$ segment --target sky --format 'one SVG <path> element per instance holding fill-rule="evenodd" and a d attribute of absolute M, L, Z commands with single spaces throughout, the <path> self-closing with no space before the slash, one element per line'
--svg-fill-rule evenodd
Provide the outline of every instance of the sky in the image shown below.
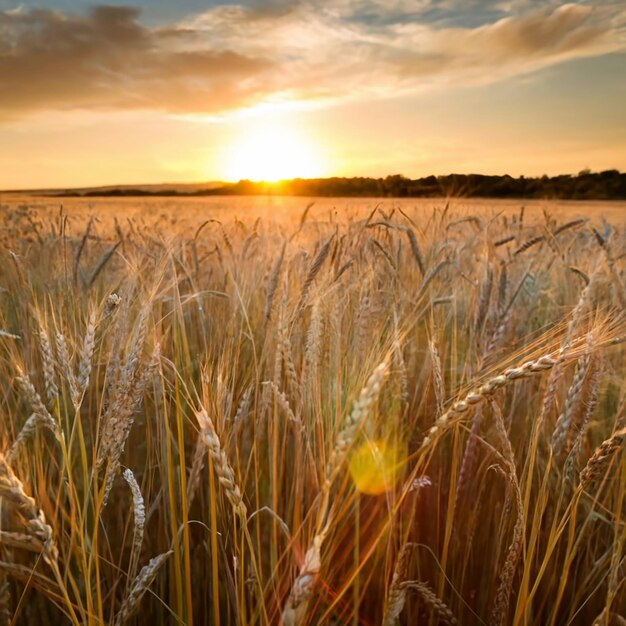
<path fill-rule="evenodd" d="M 197 0 L 137 0 L 131 3 L 97 4 L 83 0 L 0 1 L 0 189 L 94 186 L 98 185 L 329 176 L 384 176 L 398 173 L 412 177 L 452 173 L 535 175 L 626 169 L 626 1 L 564 3 L 551 0 L 343 0 L 204 2 Z"/>

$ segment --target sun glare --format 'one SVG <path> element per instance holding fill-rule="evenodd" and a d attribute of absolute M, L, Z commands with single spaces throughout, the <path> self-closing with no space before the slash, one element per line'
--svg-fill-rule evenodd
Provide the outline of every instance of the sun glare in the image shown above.
<path fill-rule="evenodd" d="M 245 130 L 229 147 L 224 162 L 223 176 L 226 180 L 233 181 L 244 179 L 273 182 L 294 178 L 310 178 L 323 176 L 322 160 L 314 143 L 302 133 L 290 126 L 276 124 L 266 125 Z"/>

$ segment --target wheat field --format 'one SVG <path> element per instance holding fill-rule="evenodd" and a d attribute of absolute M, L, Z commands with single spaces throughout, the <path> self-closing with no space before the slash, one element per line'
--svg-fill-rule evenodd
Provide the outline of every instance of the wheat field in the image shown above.
<path fill-rule="evenodd" d="M 209 206 L 178 200 L 66 201 L 15 198 L 0 207 L 0 622 L 8 624 L 227 624 L 342 625 L 447 624 L 505 626 L 626 623 L 626 465 L 621 445 L 626 433 L 626 218 L 623 206 L 606 204 L 492 203 L 449 201 L 238 200 Z"/>

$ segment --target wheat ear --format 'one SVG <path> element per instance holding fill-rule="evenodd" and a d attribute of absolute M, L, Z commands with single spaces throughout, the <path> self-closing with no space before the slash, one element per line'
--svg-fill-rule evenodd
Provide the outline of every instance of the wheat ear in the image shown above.
<path fill-rule="evenodd" d="M 25 532 L 32 539 L 26 542 L 32 545 L 33 539 L 41 544 L 41 550 L 45 561 L 51 565 L 56 565 L 58 557 L 58 551 L 54 542 L 52 529 L 47 523 L 43 512 L 37 507 L 33 498 L 26 494 L 22 483 L 15 474 L 2 453 L 0 453 L 0 498 L 5 499 L 13 505 L 23 520 Z M 16 539 L 14 533 L 12 538 Z"/>
<path fill-rule="evenodd" d="M 90 314 L 81 352 L 81 356 L 79 366 L 79 370 L 77 382 L 79 397 L 81 403 L 89 383 L 92 367 L 92 360 L 95 347 L 96 319 L 96 313 L 94 309 Z"/>
<path fill-rule="evenodd" d="M 605 473 L 613 458 L 619 450 L 626 435 L 626 429 L 622 429 L 614 433 L 611 437 L 600 444 L 595 451 L 580 474 L 580 484 L 582 489 L 604 477 Z"/>
<path fill-rule="evenodd" d="M 547 354 L 534 360 L 530 360 L 517 367 L 509 368 L 499 375 L 489 379 L 484 384 L 467 394 L 465 398 L 454 403 L 435 423 L 428 432 L 422 443 L 422 449 L 426 448 L 431 442 L 448 424 L 455 417 L 467 413 L 471 407 L 481 403 L 492 395 L 499 389 L 513 381 L 531 376 L 535 374 L 551 369 L 556 363 L 555 359 Z"/>
<path fill-rule="evenodd" d="M 297 317 L 304 308 L 311 287 L 330 251 L 331 244 L 334 238 L 334 234 L 323 244 L 313 261 L 310 267 L 301 289 L 299 301 L 295 309 Z"/>
<path fill-rule="evenodd" d="M 201 436 L 210 453 L 219 482 L 222 486 L 227 498 L 233 507 L 234 511 L 241 519 L 244 523 L 246 521 L 247 509 L 243 501 L 241 491 L 236 481 L 233 469 L 227 459 L 226 455 L 216 431 L 213 422 L 204 409 L 196 412 L 196 418 L 201 430 Z"/>
<path fill-rule="evenodd" d="M 432 590 L 426 583 L 412 581 L 408 581 L 402 584 L 407 588 L 415 590 L 425 603 L 433 609 L 438 614 L 440 621 L 450 626 L 455 626 L 459 623 L 453 612 L 451 610 Z"/>
<path fill-rule="evenodd" d="M 78 385 L 74 371 L 72 367 L 67 346 L 66 340 L 63 334 L 59 332 L 56 336 L 56 348 L 60 366 L 68 384 L 70 392 L 70 397 L 73 405 L 77 406 L 79 402 L 79 390 Z"/>
<path fill-rule="evenodd" d="M 58 388 L 56 382 L 55 361 L 51 345 L 46 331 L 40 325 L 39 334 L 39 343 L 41 352 L 45 387 L 47 400 L 50 406 L 58 395 Z"/>
<path fill-rule="evenodd" d="M 407 587 L 404 583 L 406 579 L 408 562 L 414 544 L 407 543 L 402 546 L 397 558 L 390 586 L 385 610 L 383 620 L 383 626 L 394 626 L 399 618 L 405 604 L 408 591 Z"/>
<path fill-rule="evenodd" d="M 57 423 L 51 415 L 43 403 L 41 398 L 35 389 L 32 383 L 26 374 L 18 367 L 18 374 L 15 379 L 31 406 L 39 422 L 44 424 L 59 437 L 59 428 Z M 27 430 L 25 436 L 31 433 Z"/>
<path fill-rule="evenodd" d="M 123 476 L 129 486 L 132 494 L 133 504 L 134 523 L 133 538 L 129 569 L 128 574 L 130 578 L 134 577 L 139 560 L 143 543 L 146 514 L 144 500 L 139 486 L 131 469 L 127 469 L 123 472 Z"/>
<path fill-rule="evenodd" d="M 132 616 L 138 608 L 141 599 L 155 579 L 160 569 L 174 551 L 169 551 L 151 559 L 148 564 L 143 567 L 133 582 L 132 586 L 129 593 L 125 599 L 115 619 L 114 626 L 123 626 Z"/>
<path fill-rule="evenodd" d="M 329 528 L 328 523 L 324 529 L 316 534 L 311 545 L 305 555 L 303 563 L 298 576 L 293 584 L 287 601 L 284 607 L 282 615 L 283 626 L 300 626 L 304 621 L 306 610 L 316 585 L 321 567 L 321 548 Z"/>
<path fill-rule="evenodd" d="M 339 460 L 345 453 L 352 443 L 357 433 L 369 416 L 372 406 L 377 399 L 380 393 L 384 379 L 387 373 L 389 365 L 387 361 L 385 361 L 376 367 L 363 388 L 350 413 L 343 422 L 342 427 L 337 437 L 329 466 L 327 468 L 327 476 L 335 468 Z"/>

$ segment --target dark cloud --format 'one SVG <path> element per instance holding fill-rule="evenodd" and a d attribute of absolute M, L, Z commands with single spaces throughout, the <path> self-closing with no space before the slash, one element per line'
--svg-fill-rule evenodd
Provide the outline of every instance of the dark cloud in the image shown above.
<path fill-rule="evenodd" d="M 70 15 L 56 11 L 36 9 L 0 12 L 0 117 L 14 116 L 38 110 L 105 109 L 154 109 L 180 113 L 225 113 L 268 99 L 321 101 L 355 99 L 426 88 L 432 85 L 488 82 L 537 70 L 558 62 L 624 50 L 625 9 L 610 4 L 593 6 L 581 4 L 538 5 L 521 0 L 500 3 L 494 8 L 474 0 L 483 9 L 480 23 L 460 26 L 420 18 L 434 12 L 454 14 L 459 0 L 311 0 L 289 3 L 273 1 L 246 6 L 221 4 L 181 22 L 153 28 L 142 24 L 137 8 L 99 5 L 85 15 Z"/>

